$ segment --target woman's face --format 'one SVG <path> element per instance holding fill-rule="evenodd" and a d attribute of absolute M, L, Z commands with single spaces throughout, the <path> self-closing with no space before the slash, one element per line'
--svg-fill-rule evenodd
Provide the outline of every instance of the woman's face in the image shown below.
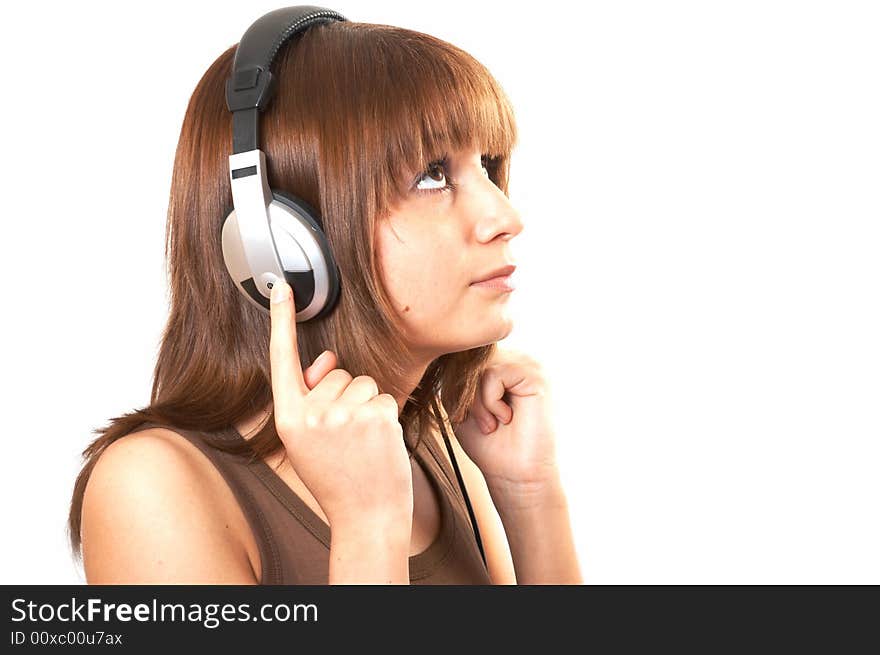
<path fill-rule="evenodd" d="M 510 240 L 522 231 L 523 225 L 519 215 L 503 192 L 492 182 L 482 162 L 481 153 L 449 151 L 445 165 L 435 165 L 423 172 L 412 176 L 409 193 L 378 226 L 376 246 L 383 282 L 405 327 L 405 338 L 416 355 L 429 361 L 440 355 L 493 343 L 507 336 L 512 328 L 507 306 L 512 292 L 470 284 L 504 266 L 515 263 L 510 250 Z"/>

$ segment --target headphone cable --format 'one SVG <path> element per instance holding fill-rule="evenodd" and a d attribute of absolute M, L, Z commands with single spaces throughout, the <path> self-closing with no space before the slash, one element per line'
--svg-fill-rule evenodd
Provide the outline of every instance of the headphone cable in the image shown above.
<path fill-rule="evenodd" d="M 444 422 L 441 418 L 439 409 L 437 403 L 436 394 L 432 398 L 433 409 L 448 451 L 459 485 L 461 489 L 474 531 L 474 535 L 484 563 L 488 571 L 486 559 L 479 531 L 474 514 L 464 483 L 458 464 L 452 449 L 449 437 L 445 429 Z"/>

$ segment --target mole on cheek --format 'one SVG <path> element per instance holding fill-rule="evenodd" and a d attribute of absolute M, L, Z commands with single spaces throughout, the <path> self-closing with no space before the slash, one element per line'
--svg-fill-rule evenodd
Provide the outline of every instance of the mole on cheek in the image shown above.
<path fill-rule="evenodd" d="M 409 311 L 410 307 L 409 306 L 405 306 L 403 309 L 404 313 L 405 312 Z"/>

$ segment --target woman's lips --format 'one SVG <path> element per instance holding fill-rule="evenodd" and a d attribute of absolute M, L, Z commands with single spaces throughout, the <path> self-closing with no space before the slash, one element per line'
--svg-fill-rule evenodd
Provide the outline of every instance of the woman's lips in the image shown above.
<path fill-rule="evenodd" d="M 512 282 L 512 275 L 498 276 L 484 281 L 471 283 L 470 286 L 477 287 L 481 287 L 506 291 L 511 291 L 515 288 Z"/>

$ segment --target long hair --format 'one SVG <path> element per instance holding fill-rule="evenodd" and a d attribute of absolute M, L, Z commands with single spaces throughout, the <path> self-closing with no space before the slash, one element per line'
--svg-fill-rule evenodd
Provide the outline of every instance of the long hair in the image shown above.
<path fill-rule="evenodd" d="M 518 139 L 513 112 L 506 94 L 485 67 L 465 51 L 429 35 L 393 26 L 350 22 L 319 24 L 289 40 L 272 65 L 278 88 L 267 110 L 260 114 L 260 147 L 267 154 L 269 186 L 295 194 L 319 210 L 326 235 L 340 269 L 342 292 L 336 307 L 328 316 L 296 325 L 301 368 L 306 369 L 323 350 L 335 351 L 340 369 L 375 378 L 380 392 L 401 396 L 405 348 L 400 320 L 381 281 L 374 245 L 375 227 L 409 188 L 406 172 L 419 172 L 450 148 L 476 150 L 488 155 L 488 175 L 507 196 L 510 154 Z M 202 432 L 217 448 L 263 458 L 284 447 L 275 430 L 274 413 L 254 437 L 235 447 L 209 437 L 272 403 L 269 351 L 270 319 L 243 298 L 225 270 L 219 236 L 222 220 L 233 209 L 227 162 L 232 150 L 232 116 L 226 107 L 225 90 L 237 44 L 222 53 L 199 80 L 186 109 L 175 155 L 165 233 L 165 254 L 170 291 L 169 313 L 155 364 L 149 405 L 112 419 L 82 453 L 84 463 L 74 486 L 67 527 L 74 557 L 82 558 L 80 534 L 83 493 L 97 459 L 109 445 L 146 421 Z M 496 348 L 495 343 L 438 357 L 429 366 L 399 415 L 405 435 L 421 435 L 438 427 L 431 411 L 431 399 L 437 397 L 448 421 L 461 423 L 476 393 L 480 374 Z"/>

